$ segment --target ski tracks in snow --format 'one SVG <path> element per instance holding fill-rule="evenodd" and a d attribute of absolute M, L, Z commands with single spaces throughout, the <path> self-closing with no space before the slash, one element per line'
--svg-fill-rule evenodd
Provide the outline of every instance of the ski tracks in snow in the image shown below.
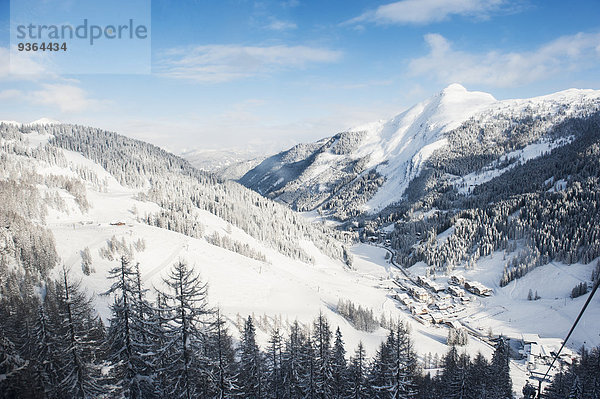
<path fill-rule="evenodd" d="M 145 274 L 145 275 L 142 279 L 143 282 L 147 282 L 152 279 L 155 275 L 163 270 L 172 264 L 174 260 L 181 252 L 188 243 L 181 243 L 169 254 L 165 260 Z"/>

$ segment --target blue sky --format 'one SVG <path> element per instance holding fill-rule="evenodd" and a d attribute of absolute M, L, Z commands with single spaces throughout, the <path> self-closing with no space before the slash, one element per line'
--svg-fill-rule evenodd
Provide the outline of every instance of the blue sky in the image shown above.
<path fill-rule="evenodd" d="M 27 65 L 30 75 L 13 75 L 8 68 L 10 6 L 7 0 L 0 1 L 0 119 L 27 122 L 44 117 L 105 128 L 151 142 L 175 152 L 196 148 L 255 148 L 273 152 L 294 143 L 322 138 L 354 125 L 390 117 L 457 81 L 469 89 L 490 92 L 498 99 L 535 96 L 573 87 L 600 89 L 600 1 L 497 0 L 309 1 L 303 0 L 269 1 L 222 0 L 218 1 L 158 0 L 151 3 L 152 74 L 87 74 L 67 75 L 51 71 L 34 59 Z"/>

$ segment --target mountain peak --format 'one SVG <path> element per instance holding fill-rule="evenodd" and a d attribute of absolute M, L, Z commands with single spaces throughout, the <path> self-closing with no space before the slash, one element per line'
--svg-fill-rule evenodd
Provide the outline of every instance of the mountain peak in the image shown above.
<path fill-rule="evenodd" d="M 483 92 L 475 91 L 470 91 L 460 84 L 454 83 L 448 86 L 441 91 L 434 97 L 438 97 L 442 99 L 442 102 L 447 101 L 457 101 L 459 102 L 471 100 L 485 102 L 483 103 L 495 102 L 496 100 L 491 94 Z"/>
<path fill-rule="evenodd" d="M 441 91 L 441 94 L 458 93 L 464 93 L 468 91 L 465 87 L 458 83 L 452 83 Z"/>
<path fill-rule="evenodd" d="M 61 124 L 61 122 L 57 120 L 49 118 L 44 117 L 30 123 L 27 125 L 46 125 L 57 124 Z"/>

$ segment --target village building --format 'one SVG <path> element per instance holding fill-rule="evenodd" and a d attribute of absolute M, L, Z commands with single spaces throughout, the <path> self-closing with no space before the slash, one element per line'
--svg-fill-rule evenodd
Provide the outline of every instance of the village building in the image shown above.
<path fill-rule="evenodd" d="M 476 281 L 465 281 L 464 285 L 465 289 L 469 291 L 474 294 L 482 296 L 488 296 L 492 295 L 493 291 L 493 290 Z"/>
<path fill-rule="evenodd" d="M 466 293 L 465 292 L 462 288 L 455 286 L 449 286 L 447 289 L 450 294 L 457 297 L 461 297 L 465 296 Z"/>

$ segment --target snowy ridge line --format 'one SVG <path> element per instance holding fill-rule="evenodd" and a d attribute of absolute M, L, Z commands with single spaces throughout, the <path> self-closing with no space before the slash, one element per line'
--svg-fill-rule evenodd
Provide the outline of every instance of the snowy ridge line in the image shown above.
<path fill-rule="evenodd" d="M 499 101 L 487 93 L 469 91 L 454 83 L 434 96 L 416 105 L 387 121 L 379 121 L 350 128 L 334 136 L 314 143 L 302 144 L 267 159 L 244 175 L 239 181 L 250 188 L 300 211 L 318 210 L 337 219 L 346 220 L 360 214 L 375 214 L 402 199 L 410 185 L 421 173 L 433 155 L 454 146 L 454 142 L 449 141 L 454 131 L 467 125 L 473 125 L 472 134 L 477 134 L 476 126 L 487 130 L 485 140 L 492 142 L 516 128 L 527 118 L 535 118 L 536 139 L 543 137 L 550 129 L 568 118 L 584 117 L 600 110 L 600 91 L 571 89 L 549 95 L 526 99 Z M 540 152 L 528 154 L 533 158 Z M 535 143 L 525 141 L 524 146 Z"/>

